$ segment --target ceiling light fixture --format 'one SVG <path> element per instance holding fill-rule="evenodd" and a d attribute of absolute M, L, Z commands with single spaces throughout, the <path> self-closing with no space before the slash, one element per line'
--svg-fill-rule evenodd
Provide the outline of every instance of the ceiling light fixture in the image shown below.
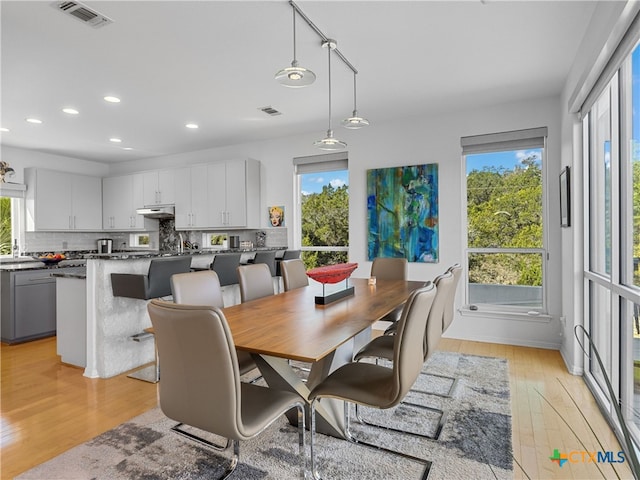
<path fill-rule="evenodd" d="M 69 107 L 61 109 L 63 112 L 72 115 L 78 115 L 79 113 L 79 111 L 73 108 L 67 108 Z"/>
<path fill-rule="evenodd" d="M 114 138 L 110 138 L 109 141 L 115 143 L 120 143 L 123 141 L 119 138 L 118 138 L 112 137 Z"/>
<path fill-rule="evenodd" d="M 107 96 L 103 97 L 104 100 L 110 103 L 120 103 L 121 100 L 117 97 L 113 96 Z"/>
<path fill-rule="evenodd" d="M 293 60 L 290 67 L 287 67 L 282 69 L 276 73 L 275 78 L 280 84 L 286 87 L 295 88 L 305 87 L 313 83 L 316 78 L 315 74 L 310 70 L 299 66 L 296 56 L 296 9 L 293 7 Z"/>
<path fill-rule="evenodd" d="M 345 118 L 341 123 L 342 126 L 349 129 L 358 129 L 369 125 L 369 121 L 366 119 L 359 116 L 357 111 L 356 100 L 356 77 L 357 75 L 354 71 L 353 79 L 354 77 L 354 108 L 351 117 Z"/>
<path fill-rule="evenodd" d="M 0 127 L 0 132 L 9 132 L 10 130 L 8 128 L 4 127 Z"/>
<path fill-rule="evenodd" d="M 356 104 L 356 80 L 357 70 L 337 48 L 336 41 L 328 38 L 305 14 L 295 3 L 293 0 L 289 0 L 290 5 L 294 11 L 294 29 L 295 27 L 295 14 L 297 13 L 322 40 L 322 46 L 328 48 L 329 52 L 329 127 L 326 138 L 313 144 L 324 150 L 339 150 L 346 147 L 346 143 L 340 141 L 333 137 L 333 132 L 331 128 L 331 77 L 330 71 L 331 65 L 331 55 L 332 50 L 354 74 L 354 108 L 352 117 L 345 119 L 342 123 L 346 128 L 355 129 L 369 125 L 368 120 L 358 116 Z M 294 62 L 295 60 L 295 28 L 294 30 Z"/>
<path fill-rule="evenodd" d="M 184 126 L 187 128 L 192 129 L 198 129 L 199 127 L 199 125 L 194 123 L 188 123 Z"/>
<path fill-rule="evenodd" d="M 329 109 L 328 107 L 329 116 L 327 136 L 321 140 L 314 142 L 314 146 L 315 146 L 322 150 L 329 151 L 334 151 L 341 150 L 347 147 L 346 143 L 339 140 L 334 137 L 331 125 L 331 54 L 337 45 L 335 40 L 328 39 L 322 42 L 322 46 L 328 49 L 328 101 Z"/>
<path fill-rule="evenodd" d="M 41 124 L 43 123 L 42 120 L 35 118 L 26 118 L 26 121 L 33 124 Z"/>

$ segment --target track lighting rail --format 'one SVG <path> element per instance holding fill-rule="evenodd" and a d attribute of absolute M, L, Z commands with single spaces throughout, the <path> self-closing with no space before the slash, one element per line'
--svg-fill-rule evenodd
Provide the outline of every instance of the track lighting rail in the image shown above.
<path fill-rule="evenodd" d="M 323 43 L 331 41 L 312 21 L 311 21 L 294 1 L 290 0 L 289 3 L 291 6 L 321 38 Z M 339 48 L 334 48 L 333 51 L 345 64 L 348 67 L 352 70 L 354 74 L 358 74 L 357 70 L 338 49 Z"/>

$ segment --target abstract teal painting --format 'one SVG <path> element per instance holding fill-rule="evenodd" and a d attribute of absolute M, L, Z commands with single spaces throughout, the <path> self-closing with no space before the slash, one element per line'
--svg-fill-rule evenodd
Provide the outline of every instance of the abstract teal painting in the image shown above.
<path fill-rule="evenodd" d="M 439 258 L 438 193 L 438 164 L 419 165 L 367 170 L 368 248 L 368 260 L 378 257 L 404 257 L 410 262 L 437 263 Z"/>

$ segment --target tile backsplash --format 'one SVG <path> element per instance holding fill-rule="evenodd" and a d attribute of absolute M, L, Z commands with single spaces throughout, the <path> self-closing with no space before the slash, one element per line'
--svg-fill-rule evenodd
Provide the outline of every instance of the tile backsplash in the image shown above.
<path fill-rule="evenodd" d="M 35 252 L 96 251 L 96 243 L 98 239 L 109 238 L 113 240 L 113 251 L 136 249 L 129 245 L 129 232 L 25 232 L 20 247 L 20 252 L 28 255 Z M 287 228 L 266 228 L 261 230 L 229 230 L 221 233 L 240 236 L 240 241 L 249 241 L 258 246 L 259 238 L 264 236 L 264 247 L 286 247 L 288 243 Z M 159 230 L 149 232 L 151 249 L 163 251 L 177 251 L 179 236 L 175 229 L 174 219 L 161 219 L 159 223 Z M 204 231 L 182 231 L 183 239 L 202 248 L 202 240 Z"/>

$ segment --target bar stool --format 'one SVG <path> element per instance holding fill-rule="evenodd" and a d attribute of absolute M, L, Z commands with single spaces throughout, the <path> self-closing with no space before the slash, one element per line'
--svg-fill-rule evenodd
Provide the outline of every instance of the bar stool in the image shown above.
<path fill-rule="evenodd" d="M 112 292 L 114 297 L 125 297 L 137 299 L 148 300 L 154 298 L 159 298 L 171 295 L 171 290 L 170 279 L 173 274 L 189 272 L 192 258 L 189 256 L 178 256 L 174 257 L 152 259 L 147 274 L 111 273 Z"/>

